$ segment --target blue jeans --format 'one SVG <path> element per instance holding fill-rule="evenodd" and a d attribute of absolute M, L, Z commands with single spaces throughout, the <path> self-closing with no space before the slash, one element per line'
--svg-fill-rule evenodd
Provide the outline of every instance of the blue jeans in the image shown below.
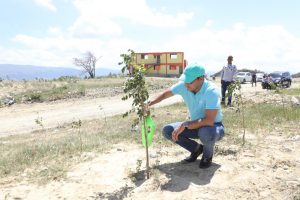
<path fill-rule="evenodd" d="M 199 144 L 194 140 L 191 139 L 200 139 L 200 140 L 203 145 L 203 156 L 206 158 L 211 158 L 213 155 L 215 142 L 218 141 L 223 138 L 224 134 L 224 127 L 222 123 L 215 123 L 214 126 L 209 126 L 201 127 L 197 129 L 186 129 L 179 135 L 178 140 L 176 143 L 187 150 L 191 152 L 195 152 Z M 162 132 L 165 138 L 172 141 L 172 133 L 176 127 L 180 126 L 182 122 L 175 122 L 164 126 Z"/>

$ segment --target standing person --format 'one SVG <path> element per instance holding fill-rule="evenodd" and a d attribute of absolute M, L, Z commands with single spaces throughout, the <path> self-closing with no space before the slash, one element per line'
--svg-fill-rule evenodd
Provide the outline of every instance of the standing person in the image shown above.
<path fill-rule="evenodd" d="M 252 86 L 253 88 L 253 83 L 255 83 L 255 88 L 256 86 L 257 79 L 256 81 L 257 78 L 256 73 L 256 69 L 252 74 L 252 81 L 251 79 Z"/>
<path fill-rule="evenodd" d="M 223 68 L 221 72 L 221 81 L 222 97 L 222 101 L 221 103 L 225 105 L 225 98 L 226 92 L 231 83 L 235 82 L 234 81 L 234 77 L 236 76 L 237 72 L 237 68 L 236 66 L 232 64 L 233 58 L 234 57 L 230 55 L 229 57 L 228 55 L 227 62 L 228 62 L 227 65 L 223 66 Z M 231 106 L 232 98 L 232 97 L 230 94 L 228 97 L 228 105 Z"/>
<path fill-rule="evenodd" d="M 206 168 L 211 166 L 215 142 L 221 139 L 224 135 L 224 127 L 222 123 L 222 115 L 221 111 L 219 90 L 212 83 L 205 79 L 205 71 L 203 67 L 199 66 L 188 66 L 180 78 L 181 81 L 167 89 L 159 95 L 148 102 L 148 106 L 151 106 L 165 99 L 177 94 L 181 95 L 189 111 L 190 115 L 191 121 L 177 122 L 169 124 L 163 127 L 162 132 L 165 138 L 173 141 L 190 152 L 190 156 L 183 161 L 187 162 L 192 162 L 196 161 L 198 156 L 203 153 L 199 166 L 201 168 Z M 201 144 L 191 139 L 200 139 Z"/>

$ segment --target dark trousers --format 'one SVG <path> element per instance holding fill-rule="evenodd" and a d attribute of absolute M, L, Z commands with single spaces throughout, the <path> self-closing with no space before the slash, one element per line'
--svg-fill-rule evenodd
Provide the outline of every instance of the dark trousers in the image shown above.
<path fill-rule="evenodd" d="M 225 100 L 226 92 L 228 89 L 228 88 L 232 82 L 227 81 L 223 81 L 221 82 L 222 96 L 222 103 L 226 104 L 225 103 Z M 231 105 L 232 96 L 230 95 L 228 95 L 228 104 Z"/>
<path fill-rule="evenodd" d="M 253 78 L 251 82 L 252 84 L 252 88 L 253 86 L 254 82 L 256 87 L 256 78 L 254 79 Z"/>

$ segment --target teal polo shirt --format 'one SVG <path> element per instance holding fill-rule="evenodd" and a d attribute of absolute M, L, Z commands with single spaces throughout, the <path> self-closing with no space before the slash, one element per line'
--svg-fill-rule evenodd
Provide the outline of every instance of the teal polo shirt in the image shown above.
<path fill-rule="evenodd" d="M 171 90 L 174 95 L 178 94 L 182 96 L 184 101 L 187 106 L 192 120 L 196 120 L 205 117 L 205 111 L 208 110 L 218 110 L 215 120 L 215 122 L 221 122 L 223 117 L 221 112 L 220 97 L 220 92 L 218 88 L 213 84 L 210 82 L 206 80 L 204 80 L 200 90 L 195 94 L 187 89 L 185 86 L 184 82 L 179 82 L 171 87 Z"/>

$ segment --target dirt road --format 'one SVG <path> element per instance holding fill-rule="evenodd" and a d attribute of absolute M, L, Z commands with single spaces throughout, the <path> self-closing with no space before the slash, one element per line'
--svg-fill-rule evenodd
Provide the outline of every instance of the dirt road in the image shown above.
<path fill-rule="evenodd" d="M 121 101 L 121 95 L 109 98 L 99 98 L 83 100 L 81 99 L 77 99 L 48 103 L 23 104 L 13 105 L 13 106 L 0 109 L 0 120 L 1 126 L 0 133 L 0 137 L 3 136 L 17 134 L 28 133 L 41 128 L 35 121 L 37 119 L 41 120 L 44 127 L 47 128 L 53 128 L 63 124 L 78 120 L 85 120 L 98 118 L 102 118 L 105 116 L 110 116 L 123 113 L 131 108 L 131 101 Z M 159 106 L 168 105 L 180 101 L 182 97 L 175 96 L 161 103 Z"/>
<path fill-rule="evenodd" d="M 28 133 L 42 128 L 35 122 L 37 118 L 42 121 L 44 128 L 53 128 L 64 124 L 65 123 L 70 123 L 77 120 L 85 120 L 89 119 L 102 118 L 105 116 L 110 116 L 123 113 L 131 108 L 131 101 L 122 101 L 120 96 L 114 96 L 116 97 L 85 99 L 76 99 L 60 101 L 49 103 L 22 104 L 18 104 L 3 108 L 0 109 L 0 120 L 1 126 L 0 133 L 0 137 L 10 135 Z M 267 93 L 270 91 L 262 90 L 259 82 L 257 87 L 252 87 L 250 83 L 242 85 L 242 91 L 244 95 L 249 97 L 254 96 L 258 92 L 263 92 Z M 174 96 L 156 105 L 161 106 L 169 105 L 182 100 L 181 96 Z M 299 87 L 299 82 L 291 86 L 293 87 Z M 219 81 L 214 82 L 220 87 Z M 149 96 L 154 96 L 157 94 L 153 94 Z"/>

